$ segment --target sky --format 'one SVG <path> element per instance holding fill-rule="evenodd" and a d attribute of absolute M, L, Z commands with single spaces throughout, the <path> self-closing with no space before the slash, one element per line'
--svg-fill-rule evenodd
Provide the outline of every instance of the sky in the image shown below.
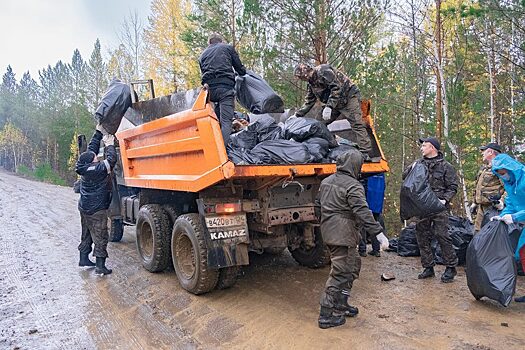
<path fill-rule="evenodd" d="M 8 64 L 12 67 L 19 82 L 24 72 L 29 71 L 32 77 L 38 81 L 38 71 L 50 65 L 54 65 L 60 60 L 70 63 L 75 49 L 79 49 L 84 60 L 88 61 L 97 38 L 100 38 L 103 57 L 107 58 L 109 49 L 118 46 L 118 31 L 124 19 L 131 12 L 137 11 L 145 26 L 150 6 L 150 0 L 0 0 L 0 75 L 5 74 Z"/>

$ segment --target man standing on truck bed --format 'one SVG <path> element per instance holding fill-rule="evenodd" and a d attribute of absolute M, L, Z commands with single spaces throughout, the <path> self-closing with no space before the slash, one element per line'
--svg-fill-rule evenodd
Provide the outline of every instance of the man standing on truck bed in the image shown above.
<path fill-rule="evenodd" d="M 208 40 L 209 45 L 203 52 L 199 58 L 199 63 L 202 75 L 201 81 L 203 85 L 208 83 L 210 96 L 210 101 L 216 103 L 215 112 L 219 118 L 223 139 L 226 147 L 228 145 L 232 128 L 232 124 L 234 113 L 234 95 L 235 77 L 234 70 L 240 75 L 246 75 L 246 70 L 241 61 L 238 54 L 232 45 L 223 43 L 222 37 L 218 34 L 211 34 Z"/>
<path fill-rule="evenodd" d="M 372 147 L 370 138 L 365 125 L 362 119 L 362 115 L 359 89 L 346 75 L 326 63 L 313 67 L 308 64 L 299 64 L 294 71 L 294 75 L 299 79 L 308 82 L 307 93 L 305 99 L 305 103 L 296 113 L 296 117 L 302 117 L 308 113 L 318 100 L 324 104 L 324 108 L 322 112 L 322 118 L 326 123 L 330 123 L 334 121 L 341 115 L 347 119 L 357 140 L 355 140 L 367 160 Z"/>
<path fill-rule="evenodd" d="M 112 183 L 110 174 L 116 163 L 117 159 L 114 144 L 114 136 L 106 133 L 102 126 L 97 126 L 97 129 L 89 143 L 88 150 L 80 155 L 76 165 L 76 172 L 81 175 L 80 184 L 80 196 L 78 207 L 80 213 L 82 229 L 81 242 L 78 248 L 80 252 L 80 257 L 79 266 L 84 267 L 91 267 L 95 265 L 88 257 L 94 242 L 94 249 L 93 254 L 96 258 L 96 265 L 95 273 L 102 275 L 111 274 L 112 270 L 105 267 L 105 262 L 108 255 L 107 251 L 108 237 L 108 221 L 107 210 L 111 202 L 111 195 Z M 97 156 L 100 146 L 101 139 L 105 145 L 106 158 L 103 162 L 99 162 Z"/>
<path fill-rule="evenodd" d="M 364 189 L 358 178 L 363 162 L 363 155 L 358 150 L 351 150 L 338 157 L 336 173 L 328 177 L 322 181 L 316 201 L 316 214 L 320 218 L 322 239 L 330 250 L 331 266 L 331 271 L 320 300 L 320 315 L 318 321 L 319 327 L 323 329 L 342 325 L 346 322 L 345 316 L 355 317 L 358 313 L 358 309 L 348 304 L 348 297 L 354 281 L 359 275 L 360 265 L 360 259 L 357 254 L 357 246 L 361 238 L 360 229 L 361 225 L 368 233 L 377 237 L 383 244 L 386 239 L 382 233 L 382 227 L 374 218 L 367 204 Z"/>

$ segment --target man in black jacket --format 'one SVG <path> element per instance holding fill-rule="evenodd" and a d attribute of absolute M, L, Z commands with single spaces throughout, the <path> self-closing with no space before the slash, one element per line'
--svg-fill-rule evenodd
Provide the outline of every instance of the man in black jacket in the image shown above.
<path fill-rule="evenodd" d="M 211 34 L 208 40 L 209 45 L 203 52 L 199 58 L 199 63 L 202 75 L 201 81 L 203 85 L 208 83 L 210 96 L 210 101 L 216 103 L 215 112 L 219 118 L 223 139 L 226 147 L 228 145 L 232 128 L 232 124 L 234 113 L 234 95 L 235 77 L 234 70 L 240 75 L 246 75 L 246 70 L 241 62 L 238 54 L 233 46 L 223 43 L 222 37 L 217 34 Z"/>
<path fill-rule="evenodd" d="M 348 304 L 348 297 L 354 281 L 359 275 L 360 267 L 360 259 L 357 253 L 357 246 L 361 237 L 360 231 L 362 226 L 368 233 L 374 236 L 381 234 L 380 240 L 386 239 L 382 233 L 382 226 L 375 220 L 371 211 L 368 206 L 363 186 L 358 179 L 363 161 L 362 153 L 352 149 L 337 158 L 337 172 L 322 181 L 316 201 L 316 214 L 320 218 L 322 239 L 330 250 L 331 266 L 331 271 L 320 300 L 320 315 L 317 323 L 321 329 L 338 326 L 345 324 L 345 316 L 352 317 L 358 315 L 358 309 Z"/>
<path fill-rule="evenodd" d="M 440 151 L 440 142 L 435 138 L 432 137 L 419 140 L 421 144 L 421 152 L 424 157 L 416 161 L 424 164 L 428 170 L 428 178 L 432 190 L 446 207 L 445 211 L 422 218 L 416 223 L 416 236 L 421 255 L 421 260 L 424 271 L 418 275 L 419 280 L 435 276 L 434 267 L 435 264 L 434 257 L 431 247 L 431 242 L 434 236 L 436 238 L 441 248 L 444 264 L 447 268 L 441 277 L 441 281 L 445 283 L 452 282 L 457 273 L 455 267 L 458 261 L 448 230 L 448 222 L 450 202 L 457 192 L 458 186 L 458 181 L 456 172 L 452 165 L 444 159 L 443 155 Z M 415 163 L 414 163 L 403 172 L 403 180 L 407 176 Z"/>
<path fill-rule="evenodd" d="M 79 266 L 86 267 L 95 266 L 95 264 L 87 258 L 92 250 L 92 244 L 94 244 L 93 254 L 96 258 L 96 265 L 95 273 L 102 275 L 110 274 L 112 270 L 105 267 L 105 262 L 108 255 L 107 250 L 108 236 L 107 219 L 107 210 L 111 202 L 111 191 L 112 187 L 111 172 L 115 165 L 117 160 L 114 144 L 114 136 L 107 134 L 103 136 L 101 127 L 98 127 L 92 138 L 88 146 L 88 150 L 81 154 L 76 164 L 76 172 L 81 175 L 80 184 L 80 196 L 78 207 L 80 213 L 82 229 L 81 242 L 78 248 L 80 252 L 80 257 Z M 97 157 L 101 140 L 105 145 L 106 159 L 100 162 Z"/>

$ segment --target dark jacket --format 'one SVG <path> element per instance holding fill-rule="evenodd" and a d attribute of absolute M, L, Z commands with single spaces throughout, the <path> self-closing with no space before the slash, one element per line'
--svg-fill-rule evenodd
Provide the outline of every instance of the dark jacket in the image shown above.
<path fill-rule="evenodd" d="M 316 202 L 316 206 L 321 209 L 321 231 L 324 243 L 331 245 L 344 246 L 349 246 L 353 243 L 357 244 L 360 239 L 360 229 L 359 225 L 372 235 L 377 235 L 383 230 L 380 224 L 376 222 L 367 204 L 364 188 L 357 178 L 360 172 L 363 161 L 361 153 L 357 151 L 351 150 L 341 155 L 337 160 L 337 172 L 323 180 L 321 184 Z"/>
<path fill-rule="evenodd" d="M 315 67 L 312 77 L 308 80 L 308 91 L 305 100 L 305 104 L 295 114 L 300 117 L 306 115 L 315 104 L 318 99 L 327 106 L 333 109 L 342 109 L 347 105 L 349 98 L 359 95 L 359 90 L 355 84 L 346 75 L 327 64 L 323 64 Z"/>
<path fill-rule="evenodd" d="M 428 158 L 424 157 L 416 161 L 422 163 L 427 167 L 428 171 L 429 180 L 432 191 L 436 194 L 439 199 L 444 199 L 448 204 L 458 191 L 458 180 L 455 169 L 449 162 L 445 160 L 442 153 L 439 151 L 437 156 L 433 158 Z M 405 179 L 412 168 L 412 164 L 404 170 L 402 178 Z"/>
<path fill-rule="evenodd" d="M 246 75 L 246 70 L 241 62 L 238 54 L 232 46 L 224 43 L 218 43 L 216 44 L 211 44 L 204 50 L 199 58 L 199 63 L 202 75 L 201 80 L 202 84 L 207 84 L 211 87 L 220 86 L 231 87 L 232 89 L 235 85 L 235 75 L 232 66 L 239 75 Z"/>
<path fill-rule="evenodd" d="M 78 205 L 78 210 L 85 214 L 92 215 L 98 211 L 108 209 L 111 201 L 112 180 L 110 174 L 115 165 L 117 160 L 115 146 L 105 146 L 106 160 L 99 162 L 82 163 L 79 159 L 76 164 L 76 172 L 81 175 L 80 184 L 80 197 Z M 102 137 L 102 133 L 97 130 L 90 141 L 87 149 L 97 155 Z"/>

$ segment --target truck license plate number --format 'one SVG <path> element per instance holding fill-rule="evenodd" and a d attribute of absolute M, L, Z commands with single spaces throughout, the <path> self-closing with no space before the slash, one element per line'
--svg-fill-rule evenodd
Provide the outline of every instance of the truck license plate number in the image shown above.
<path fill-rule="evenodd" d="M 206 217 L 206 226 L 209 228 L 219 228 L 235 226 L 246 226 L 246 216 L 243 214 L 239 215 L 228 215 L 220 216 Z"/>

